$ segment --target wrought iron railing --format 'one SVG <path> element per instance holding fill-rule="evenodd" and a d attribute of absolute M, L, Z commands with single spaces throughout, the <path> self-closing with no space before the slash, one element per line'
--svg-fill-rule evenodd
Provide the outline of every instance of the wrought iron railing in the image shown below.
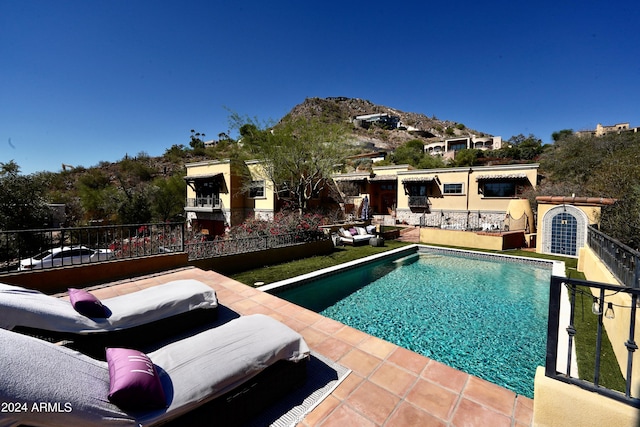
<path fill-rule="evenodd" d="M 602 261 L 616 277 L 624 285 L 636 288 L 640 287 L 640 252 L 635 250 L 612 238 L 591 226 L 589 226 L 587 236 L 587 244 L 597 255 Z"/>
<path fill-rule="evenodd" d="M 278 235 L 265 235 L 226 239 L 216 238 L 210 241 L 208 236 L 185 232 L 185 225 L 181 223 L 166 223 L 162 224 L 145 224 L 43 229 L 6 231 L 0 232 L 0 274 L 16 271 L 20 269 L 20 262 L 54 248 L 76 249 L 87 248 L 96 252 L 97 256 L 62 260 L 60 264 L 32 261 L 28 270 L 100 262 L 108 260 L 134 258 L 168 253 L 187 252 L 189 260 L 252 252 L 326 239 L 330 237 L 321 230 L 310 230 Z"/>
<path fill-rule="evenodd" d="M 637 305 L 640 289 L 560 277 L 551 276 L 548 326 L 547 349 L 545 368 L 545 376 L 567 383 L 576 385 L 582 388 L 636 407 L 640 407 L 640 397 L 632 393 L 633 375 L 633 356 L 638 347 L 635 340 L 635 330 Z M 577 330 L 574 321 L 576 313 L 576 295 L 582 293 L 588 293 L 588 298 L 593 298 L 593 311 L 598 321 L 597 327 L 596 346 L 593 350 L 594 364 L 594 371 L 591 380 L 577 378 L 572 370 L 573 359 L 572 350 L 575 344 L 573 337 L 583 331 Z M 625 392 L 618 391 L 603 387 L 600 383 L 600 368 L 602 353 L 601 345 L 604 332 L 602 317 L 624 323 L 616 325 L 617 329 L 624 328 L 628 331 L 628 339 L 624 344 L 627 349 L 627 359 L 625 368 L 626 378 Z M 562 287 L 567 288 L 570 304 L 569 319 L 561 319 Z M 628 304 L 613 303 L 611 297 L 617 294 L 628 294 Z M 559 354 L 559 348 L 566 348 L 567 354 Z M 629 314 L 622 315 L 621 310 L 630 310 Z M 593 295 L 589 289 L 595 289 L 597 297 Z M 566 359 L 566 368 L 562 362 Z M 564 372 L 557 370 L 561 368 Z"/>
<path fill-rule="evenodd" d="M 425 208 L 429 207 L 430 203 L 428 197 L 426 196 L 409 196 L 408 201 L 408 206 L 410 207 Z"/>
<path fill-rule="evenodd" d="M 194 260 L 229 255 L 254 252 L 281 247 L 296 245 L 302 243 L 329 239 L 329 235 L 318 231 L 303 231 L 294 233 L 275 235 L 266 235 L 227 239 L 215 239 L 211 241 L 202 241 L 186 243 L 185 248 L 189 256 L 189 260 Z"/>
<path fill-rule="evenodd" d="M 222 207 L 221 200 L 218 196 L 213 195 L 209 196 L 202 196 L 194 198 L 186 198 L 186 208 L 202 208 L 221 209 Z"/>
<path fill-rule="evenodd" d="M 425 227 L 433 227 L 445 229 L 475 231 L 499 233 L 509 231 L 523 231 L 526 233 L 530 233 L 529 220 L 528 216 L 524 213 L 520 218 L 515 218 L 511 215 L 507 213 L 486 212 L 472 211 L 440 211 L 422 215 L 420 218 L 420 226 Z"/>
<path fill-rule="evenodd" d="M 28 269 L 37 268 L 50 268 L 67 265 L 100 262 L 108 260 L 141 257 L 163 253 L 184 251 L 184 223 L 162 223 L 158 224 L 137 224 L 22 230 L 0 231 L 0 274 L 20 269 L 20 261 L 29 259 L 46 251 L 56 248 L 70 248 L 74 249 L 87 248 L 95 251 L 97 255 L 90 257 L 61 257 L 60 262 L 40 262 L 36 260 L 30 261 Z"/>

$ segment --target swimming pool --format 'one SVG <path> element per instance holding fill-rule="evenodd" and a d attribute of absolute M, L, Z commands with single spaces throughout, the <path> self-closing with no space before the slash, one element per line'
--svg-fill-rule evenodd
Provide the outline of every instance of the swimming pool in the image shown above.
<path fill-rule="evenodd" d="M 536 366 L 544 366 L 546 346 L 549 282 L 552 271 L 550 263 L 475 253 L 420 247 L 410 252 L 402 251 L 369 262 L 365 265 L 333 270 L 330 274 L 317 279 L 302 278 L 299 282 L 290 281 L 286 290 L 270 290 L 280 297 L 350 326 L 529 397 L 533 397 L 533 386 Z"/>

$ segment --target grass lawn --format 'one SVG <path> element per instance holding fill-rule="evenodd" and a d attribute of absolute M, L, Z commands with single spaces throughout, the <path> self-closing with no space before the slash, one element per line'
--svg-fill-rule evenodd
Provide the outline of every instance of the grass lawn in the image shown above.
<path fill-rule="evenodd" d="M 407 245 L 407 243 L 387 240 L 384 247 L 372 247 L 368 245 L 356 246 L 347 246 L 338 248 L 329 255 L 317 256 L 247 271 L 229 276 L 234 279 L 250 286 L 257 282 L 271 283 L 311 272 Z M 574 340 L 576 349 L 578 368 L 580 378 L 592 382 L 595 363 L 594 353 L 597 329 L 598 317 L 591 313 L 591 307 L 592 299 L 587 296 L 591 293 L 586 295 L 578 294 L 576 298 L 576 312 L 574 322 L 577 333 Z M 603 330 L 600 373 L 600 385 L 616 390 L 624 391 L 625 383 L 606 332 Z M 550 255 L 520 250 L 509 250 L 507 251 L 483 251 L 525 257 L 549 259 L 564 261 L 567 278 L 585 279 L 584 275 L 577 271 L 577 259 Z M 458 249 L 479 250 L 467 248 L 456 248 Z"/>
<path fill-rule="evenodd" d="M 368 245 L 352 246 L 346 246 L 338 248 L 328 255 L 322 255 L 270 266 L 238 273 L 230 276 L 231 278 L 247 285 L 252 286 L 257 282 L 263 282 L 267 284 L 290 278 L 315 271 L 324 268 L 340 264 L 407 245 L 407 243 L 395 241 L 386 241 L 384 247 L 372 247 Z"/>

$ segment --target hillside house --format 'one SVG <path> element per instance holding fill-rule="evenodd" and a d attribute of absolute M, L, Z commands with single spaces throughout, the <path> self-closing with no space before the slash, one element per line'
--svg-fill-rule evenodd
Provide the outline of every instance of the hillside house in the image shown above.
<path fill-rule="evenodd" d="M 609 134 L 614 133 L 619 134 L 621 133 L 632 132 L 636 133 L 640 131 L 640 127 L 631 128 L 628 122 L 618 123 L 614 125 L 603 125 L 598 123 L 595 130 L 588 130 L 578 131 L 574 133 L 578 136 L 593 136 L 600 137 Z"/>
<path fill-rule="evenodd" d="M 399 127 L 400 123 L 400 117 L 392 115 L 385 113 L 373 113 L 375 114 L 362 115 L 354 117 L 353 120 L 354 125 L 360 127 L 367 129 L 373 124 L 389 129 L 395 129 Z"/>
<path fill-rule="evenodd" d="M 372 173 L 358 172 L 334 175 L 334 179 L 345 198 L 345 213 L 360 214 L 363 199 L 367 196 L 371 213 L 385 223 L 401 222 L 414 225 L 430 223 L 431 219 L 440 224 L 442 212 L 447 212 L 447 220 L 452 224 L 468 220 L 469 216 L 482 217 L 482 221 L 489 224 L 502 223 L 511 200 L 520 198 L 527 189 L 536 187 L 538 183 L 538 164 L 523 164 L 521 165 L 509 165 L 415 170 L 406 165 L 374 167 Z"/>
<path fill-rule="evenodd" d="M 188 225 L 211 235 L 222 235 L 228 227 L 241 224 L 248 218 L 271 220 L 276 212 L 280 211 L 290 198 L 289 194 L 281 191 L 278 195 L 273 183 L 268 177 L 260 161 L 248 161 L 212 160 L 185 164 L 187 173 L 184 179 L 187 184 L 185 210 Z M 307 201 L 307 208 L 313 210 L 323 208 L 334 211 L 339 206 L 331 195 L 330 190 L 325 187 L 321 191 L 313 192 L 311 199 Z"/>
<path fill-rule="evenodd" d="M 469 136 L 467 137 L 458 137 L 430 143 L 424 146 L 425 153 L 433 155 L 441 155 L 446 158 L 453 158 L 456 152 L 463 149 L 478 149 L 482 150 L 499 149 L 502 147 L 502 139 L 500 136 L 492 137 L 483 137 Z"/>
<path fill-rule="evenodd" d="M 219 235 L 224 233 L 225 228 L 242 223 L 248 217 L 267 219 L 273 218 L 273 214 L 278 209 L 272 183 L 264 177 L 260 163 L 255 161 L 247 162 L 233 162 L 229 160 L 216 160 L 186 164 L 187 174 L 185 178 L 187 185 L 186 203 L 184 208 L 189 224 L 212 235 Z"/>
<path fill-rule="evenodd" d="M 309 201 L 309 209 L 336 210 L 338 201 L 345 215 L 361 218 L 364 197 L 368 200 L 368 218 L 376 218 L 387 225 L 399 222 L 416 225 L 442 221 L 441 215 L 446 212 L 448 222 L 456 225 L 472 216 L 479 222 L 498 224 L 504 220 L 510 201 L 521 197 L 527 189 L 536 187 L 538 183 L 538 164 L 506 165 L 416 170 L 407 165 L 373 166 L 372 171 L 334 174 L 332 178 L 340 195 L 333 198 L 326 189 Z M 246 218 L 271 219 L 282 207 L 287 195 L 276 196 L 273 183 L 267 179 L 261 164 L 257 161 L 243 162 L 219 161 L 215 160 L 187 164 L 187 190 L 185 210 L 189 224 L 202 229 L 213 235 L 222 234 L 226 227 L 242 223 Z"/>

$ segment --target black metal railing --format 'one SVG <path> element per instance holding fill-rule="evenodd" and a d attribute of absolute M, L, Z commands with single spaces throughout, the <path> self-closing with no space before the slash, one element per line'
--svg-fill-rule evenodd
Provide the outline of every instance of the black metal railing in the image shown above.
<path fill-rule="evenodd" d="M 605 234 L 589 225 L 587 236 L 587 244 L 597 255 L 621 283 L 627 286 L 636 288 L 640 287 L 640 252 L 629 247 Z"/>
<path fill-rule="evenodd" d="M 186 243 L 185 248 L 189 256 L 189 260 L 194 260 L 229 255 L 254 252 L 281 247 L 296 245 L 302 243 L 329 239 L 331 237 L 323 232 L 315 231 L 303 231 L 294 233 L 275 235 L 266 235 L 224 239 L 215 239 L 211 241 L 206 241 L 190 242 Z"/>
<path fill-rule="evenodd" d="M 408 201 L 408 207 L 425 208 L 427 208 L 431 205 L 427 196 L 409 196 Z"/>
<path fill-rule="evenodd" d="M 484 212 L 474 211 L 458 212 L 448 211 L 440 211 L 424 215 L 420 217 L 420 226 L 455 230 L 478 231 L 493 233 L 500 233 L 508 231 L 523 231 L 526 233 L 530 233 L 529 220 L 527 215 L 523 213 L 522 217 L 516 218 L 507 213 Z"/>
<path fill-rule="evenodd" d="M 201 196 L 194 198 L 186 198 L 186 208 L 202 208 L 221 209 L 222 207 L 221 200 L 218 196 L 213 195 L 209 196 Z"/>
<path fill-rule="evenodd" d="M 180 252 L 184 250 L 184 223 L 161 223 L 157 224 L 137 224 L 79 227 L 21 230 L 0 231 L 0 273 L 4 273 L 19 270 L 23 259 L 29 265 L 24 269 L 43 268 L 51 268 L 60 266 L 100 262 L 116 259 L 134 258 L 172 252 Z M 59 260 L 52 261 L 26 260 L 50 250 L 56 253 Z M 67 253 L 87 248 L 93 250 L 96 255 L 67 257 Z M 68 252 L 63 254 L 62 247 Z"/>
<path fill-rule="evenodd" d="M 62 263 L 32 261 L 23 270 L 29 270 L 141 257 L 168 253 L 187 252 L 189 260 L 251 252 L 294 245 L 307 242 L 329 239 L 329 235 L 320 230 L 306 231 L 275 235 L 265 235 L 226 239 L 216 238 L 212 240 L 207 236 L 192 232 L 185 232 L 185 223 L 165 223 L 161 224 L 138 224 L 46 229 L 4 231 L 0 232 L 0 274 L 21 270 L 21 260 L 27 260 L 46 251 L 64 249 L 70 253 L 84 248 L 92 250 L 96 255 L 77 257 L 62 257 Z"/>
<path fill-rule="evenodd" d="M 577 386 L 582 388 L 636 407 L 640 407 L 640 398 L 632 394 L 633 366 L 633 356 L 638 347 L 635 340 L 635 330 L 637 305 L 640 289 L 595 282 L 551 276 L 547 347 L 545 370 L 545 376 Z M 574 377 L 572 371 L 572 350 L 575 344 L 574 335 L 581 333 L 576 328 L 574 321 L 576 313 L 576 294 L 588 292 L 588 298 L 593 298 L 593 309 L 598 321 L 595 349 L 593 349 L 594 365 L 593 377 L 591 381 Z M 623 323 L 615 325 L 618 329 L 625 328 L 628 332 L 628 338 L 624 345 L 627 349 L 626 378 L 625 392 L 613 390 L 600 385 L 600 366 L 602 354 L 601 344 L 604 332 L 603 323 L 603 317 Z M 569 319 L 561 319 L 560 310 L 562 303 L 561 291 L 564 286 L 567 290 L 570 302 Z M 618 294 L 626 294 L 629 298 L 628 304 L 614 304 L 609 297 Z M 567 354 L 559 354 L 559 343 L 566 343 Z M 566 360 L 566 369 L 562 372 L 558 371 L 558 367 L 565 368 L 557 363 Z M 630 310 L 629 316 L 621 315 L 621 310 Z M 597 297 L 593 295 L 589 289 L 595 289 Z M 567 331 L 565 336 L 562 331 Z M 618 311 L 617 316 L 614 310 Z"/>

